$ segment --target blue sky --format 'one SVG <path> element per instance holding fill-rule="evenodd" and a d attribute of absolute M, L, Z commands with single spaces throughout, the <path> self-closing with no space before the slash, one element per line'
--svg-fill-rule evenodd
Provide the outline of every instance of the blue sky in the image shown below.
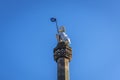
<path fill-rule="evenodd" d="M 119 0 L 58 0 L 4 0 L 0 0 L 0 80 L 57 80 L 57 67 L 56 63 L 53 58 L 53 49 L 57 43 L 55 36 L 56 32 L 55 24 L 50 22 L 50 17 L 57 17 L 59 26 L 64 25 L 66 28 L 66 33 L 70 36 L 72 42 L 71 46 L 73 49 L 73 57 L 70 63 L 70 79 L 73 80 L 120 80 L 120 9 Z"/>

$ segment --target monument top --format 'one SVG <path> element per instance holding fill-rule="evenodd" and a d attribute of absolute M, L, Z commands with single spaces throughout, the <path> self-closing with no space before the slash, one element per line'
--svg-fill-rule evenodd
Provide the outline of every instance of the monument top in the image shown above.
<path fill-rule="evenodd" d="M 60 42 L 65 42 L 65 44 L 70 45 L 68 44 L 72 44 L 71 43 L 70 39 L 65 32 L 65 27 L 63 26 L 58 27 L 57 23 L 57 19 L 55 18 L 51 18 L 51 20 L 50 18 L 51 22 L 55 22 L 56 24 L 57 31 L 58 33 L 56 35 L 57 41 Z"/>
<path fill-rule="evenodd" d="M 64 26 L 61 26 L 59 29 L 59 31 L 56 35 L 57 41 L 60 42 L 64 42 L 68 45 L 71 44 L 70 39 L 65 32 L 65 30 Z"/>

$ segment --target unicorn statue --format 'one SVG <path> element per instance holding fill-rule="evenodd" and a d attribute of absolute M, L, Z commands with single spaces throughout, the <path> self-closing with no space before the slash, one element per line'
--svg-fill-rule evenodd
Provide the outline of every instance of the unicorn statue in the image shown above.
<path fill-rule="evenodd" d="M 66 42 L 64 43 L 68 45 L 71 44 L 70 38 L 69 38 L 65 32 L 65 30 L 64 26 L 61 26 L 58 30 L 58 34 L 56 34 L 57 41 L 60 42 Z"/>

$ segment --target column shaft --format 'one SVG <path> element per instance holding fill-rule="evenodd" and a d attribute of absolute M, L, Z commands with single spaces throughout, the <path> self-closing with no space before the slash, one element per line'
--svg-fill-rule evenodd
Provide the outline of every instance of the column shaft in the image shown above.
<path fill-rule="evenodd" d="M 58 73 L 57 71 L 58 76 L 58 80 L 69 80 L 69 60 L 65 58 L 59 58 L 57 61 L 57 67 Z"/>

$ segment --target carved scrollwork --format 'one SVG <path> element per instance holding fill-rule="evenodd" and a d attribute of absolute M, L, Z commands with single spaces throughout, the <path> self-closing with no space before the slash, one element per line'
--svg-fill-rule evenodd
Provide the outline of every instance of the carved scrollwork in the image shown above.
<path fill-rule="evenodd" d="M 71 52 L 66 49 L 57 49 L 54 54 L 54 58 L 57 62 L 57 59 L 61 57 L 66 58 L 68 58 L 70 60 L 72 55 Z"/>
<path fill-rule="evenodd" d="M 63 49 L 59 49 L 55 51 L 55 55 L 64 55 L 66 51 Z"/>
<path fill-rule="evenodd" d="M 53 53 L 54 51 L 54 60 L 56 61 L 60 58 L 65 58 L 69 59 L 69 62 L 71 60 L 72 56 L 72 51 L 71 47 L 67 45 L 63 42 L 59 43 L 58 43 L 56 47 L 55 46 Z"/>

